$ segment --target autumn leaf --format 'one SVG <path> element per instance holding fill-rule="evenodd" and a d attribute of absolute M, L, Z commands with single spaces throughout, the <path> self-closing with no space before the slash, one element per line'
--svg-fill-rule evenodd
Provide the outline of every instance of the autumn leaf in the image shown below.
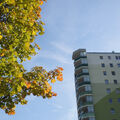
<path fill-rule="evenodd" d="M 0 37 L 1 40 L 3 38 L 1 34 Z"/>
<path fill-rule="evenodd" d="M 31 87 L 31 83 L 30 82 L 26 82 L 26 87 L 29 88 Z"/>
<path fill-rule="evenodd" d="M 3 54 L 2 52 L 1 57 L 4 56 L 4 52 Z"/>
<path fill-rule="evenodd" d="M 56 81 L 57 80 L 53 79 L 52 78 L 51 83 L 55 83 Z"/>

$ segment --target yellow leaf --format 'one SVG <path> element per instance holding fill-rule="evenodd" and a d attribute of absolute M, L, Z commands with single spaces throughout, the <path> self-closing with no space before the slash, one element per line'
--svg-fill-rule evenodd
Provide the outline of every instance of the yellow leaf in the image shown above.
<path fill-rule="evenodd" d="M 1 40 L 3 38 L 1 34 L 0 37 Z"/>
<path fill-rule="evenodd" d="M 26 59 L 31 60 L 31 57 L 30 56 Z"/>
<path fill-rule="evenodd" d="M 23 73 L 19 73 L 18 76 L 18 77 L 22 77 L 23 75 Z"/>
<path fill-rule="evenodd" d="M 40 1 L 40 5 L 43 5 L 43 1 Z"/>
<path fill-rule="evenodd" d="M 51 83 L 55 83 L 56 81 L 57 80 L 53 79 L 52 78 Z"/>
<path fill-rule="evenodd" d="M 4 56 L 4 53 L 2 53 L 1 56 Z"/>
<path fill-rule="evenodd" d="M 32 35 L 36 35 L 36 33 L 33 29 L 32 34 Z"/>

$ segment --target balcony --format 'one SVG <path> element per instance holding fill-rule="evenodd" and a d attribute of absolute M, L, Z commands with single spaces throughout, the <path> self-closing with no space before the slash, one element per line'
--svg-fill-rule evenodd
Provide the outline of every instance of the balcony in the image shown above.
<path fill-rule="evenodd" d="M 91 83 L 90 81 L 82 81 L 82 82 L 77 84 L 76 86 L 76 90 L 77 89 L 81 86 L 88 84 L 92 84 Z"/>
<path fill-rule="evenodd" d="M 78 78 L 80 79 L 76 78 L 76 89 L 80 89 L 78 88 L 81 87 L 83 85 L 90 84 L 90 81 L 89 76 L 84 76 L 80 78 Z"/>
<path fill-rule="evenodd" d="M 75 70 L 77 70 L 81 68 L 83 66 L 88 66 L 88 63 L 81 63 L 80 65 L 75 67 Z"/>
<path fill-rule="evenodd" d="M 83 96 L 86 95 L 92 95 L 92 91 L 87 91 L 79 93 L 78 98 L 78 99 Z"/>
<path fill-rule="evenodd" d="M 77 90 L 77 96 L 81 96 L 87 94 L 92 94 L 92 90 L 91 85 L 87 84 L 88 85 L 80 86 Z"/>
<path fill-rule="evenodd" d="M 76 61 L 81 59 L 82 58 L 87 58 L 87 56 L 86 55 L 82 55 L 78 57 L 73 61 L 77 62 Z"/>
<path fill-rule="evenodd" d="M 84 72 L 80 73 L 77 77 L 79 77 L 83 75 L 89 75 L 89 73 L 85 73 Z"/>
<path fill-rule="evenodd" d="M 79 115 L 78 119 L 80 120 L 95 120 L 95 113 L 88 113 L 80 115 Z M 94 119 L 89 119 L 92 118 Z M 80 118 L 81 118 L 82 119 L 80 119 Z"/>
<path fill-rule="evenodd" d="M 78 107 L 82 107 L 86 105 L 92 105 L 93 103 L 93 96 L 91 95 L 83 95 L 85 96 L 80 96 L 77 101 L 78 105 Z"/>
<path fill-rule="evenodd" d="M 84 96 L 94 95 L 92 93 L 92 91 L 86 91 L 81 93 L 77 96 L 77 98 L 78 102 L 80 98 Z"/>
<path fill-rule="evenodd" d="M 86 102 L 79 105 L 78 104 L 78 109 L 85 106 L 93 105 L 93 101 L 89 102 Z"/>

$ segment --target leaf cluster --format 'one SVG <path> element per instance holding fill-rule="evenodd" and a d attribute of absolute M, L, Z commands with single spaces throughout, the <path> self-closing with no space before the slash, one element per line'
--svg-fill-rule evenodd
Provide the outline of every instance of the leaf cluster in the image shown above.
<path fill-rule="evenodd" d="M 50 98 L 57 95 L 56 93 L 52 92 L 52 86 L 49 84 L 56 82 L 56 80 L 62 81 L 63 79 L 62 74 L 63 68 L 59 67 L 54 70 L 48 72 L 44 69 L 41 67 L 35 67 L 29 72 L 26 71 L 22 63 L 27 59 L 30 60 L 32 55 L 36 55 L 36 47 L 39 51 L 41 47 L 34 42 L 35 38 L 38 34 L 40 35 L 44 34 L 44 30 L 43 26 L 44 24 L 41 20 L 41 5 L 46 1 L 44 0 L 1 0 L 0 3 L 0 108 L 4 110 L 5 110 L 6 113 L 10 115 L 15 114 L 15 105 L 21 103 L 22 105 L 27 104 L 26 96 L 32 94 L 36 96 L 41 96 L 44 98 Z"/>

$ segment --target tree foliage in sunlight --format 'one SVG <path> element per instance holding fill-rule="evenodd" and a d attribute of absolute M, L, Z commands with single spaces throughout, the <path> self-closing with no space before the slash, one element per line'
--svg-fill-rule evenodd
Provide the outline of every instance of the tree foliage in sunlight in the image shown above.
<path fill-rule="evenodd" d="M 47 72 L 46 70 L 41 67 L 36 66 L 29 72 L 26 71 L 22 63 L 27 59 L 30 60 L 32 56 L 36 55 L 36 47 L 39 51 L 40 47 L 34 41 L 36 36 L 38 35 L 42 35 L 44 34 L 44 30 L 43 26 L 44 24 L 41 20 L 41 5 L 46 1 L 44 0 L 0 0 L 0 108 L 4 110 L 5 110 L 6 113 L 10 115 L 15 114 L 15 106 L 20 103 L 23 105 L 27 103 L 26 96 L 32 94 L 35 96 L 41 96 L 44 98 L 50 98 L 57 95 L 56 93 L 52 92 L 52 87 L 50 83 L 52 83 L 56 82 L 56 80 L 62 81 L 63 79 L 62 73 L 63 69 L 64 68 L 58 67 L 54 70 L 50 71 Z"/>

